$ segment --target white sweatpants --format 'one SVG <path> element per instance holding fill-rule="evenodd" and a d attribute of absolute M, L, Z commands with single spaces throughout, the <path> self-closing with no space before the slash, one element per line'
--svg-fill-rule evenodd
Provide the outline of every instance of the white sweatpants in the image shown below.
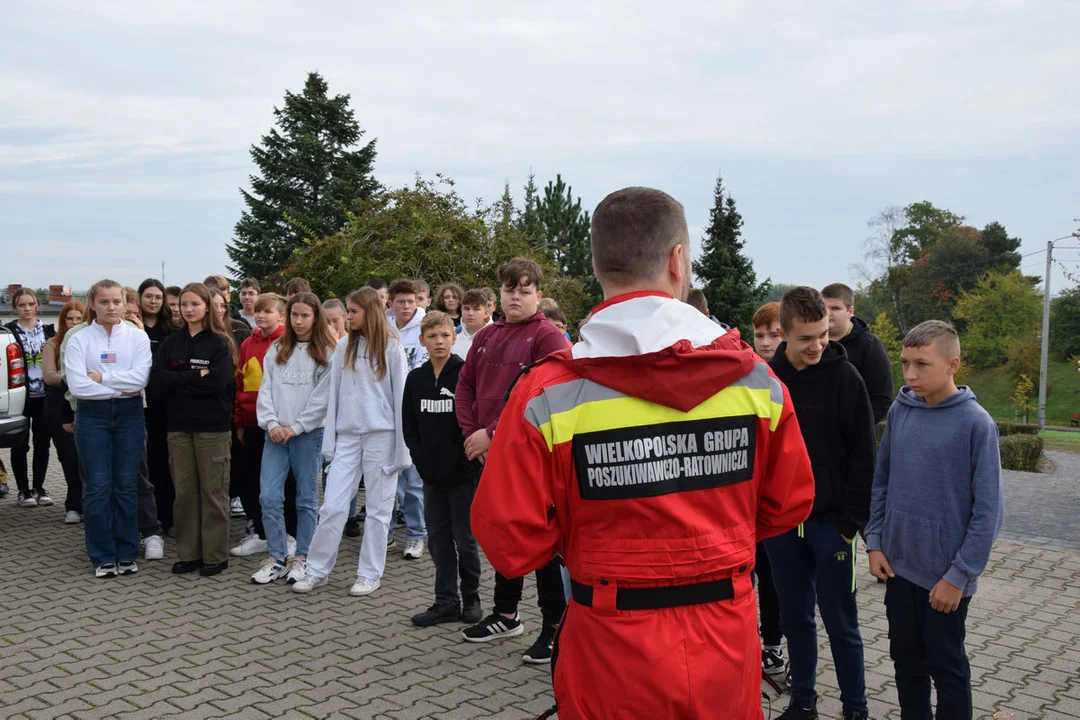
<path fill-rule="evenodd" d="M 394 442 L 394 432 L 382 431 L 358 436 L 338 435 L 333 459 L 330 466 L 318 522 L 309 551 L 307 572 L 315 578 L 327 577 L 335 566 L 344 527 L 348 518 L 350 502 L 357 494 L 361 477 L 365 480 L 366 517 L 357 572 L 357 577 L 374 581 L 381 579 L 385 568 L 387 538 L 395 501 L 398 473 L 386 474 L 382 468 L 390 464 Z"/>

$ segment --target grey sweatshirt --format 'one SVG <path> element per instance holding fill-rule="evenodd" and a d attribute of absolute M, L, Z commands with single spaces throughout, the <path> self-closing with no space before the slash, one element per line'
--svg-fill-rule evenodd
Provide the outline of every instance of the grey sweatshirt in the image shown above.
<path fill-rule="evenodd" d="M 942 578 L 962 590 L 965 598 L 977 591 L 977 579 L 984 570 L 1003 519 L 1003 497 L 997 427 L 967 386 L 939 405 L 929 406 L 905 385 L 889 410 L 878 456 L 871 497 L 870 519 L 865 529 L 867 549 L 883 551 L 895 574 L 929 590 Z"/>
<path fill-rule="evenodd" d="M 264 358 L 262 379 L 256 404 L 257 421 L 259 426 L 267 431 L 280 427 L 289 427 L 297 436 L 324 426 L 328 404 L 330 384 L 330 367 L 315 363 L 308 351 L 309 342 L 298 342 L 285 365 L 279 364 L 276 359 L 281 343 L 275 340 L 268 349 Z"/>

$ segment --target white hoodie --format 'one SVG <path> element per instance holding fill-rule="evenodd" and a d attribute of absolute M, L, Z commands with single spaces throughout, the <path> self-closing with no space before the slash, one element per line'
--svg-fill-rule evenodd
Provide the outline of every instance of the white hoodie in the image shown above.
<path fill-rule="evenodd" d="M 463 359 L 466 359 L 476 333 L 470 333 L 463 322 L 460 331 L 452 348 L 452 352 Z M 490 315 L 484 327 L 493 323 Z"/>
<path fill-rule="evenodd" d="M 405 351 L 409 370 L 417 369 L 428 359 L 429 355 L 427 351 L 420 343 L 421 332 L 420 327 L 426 311 L 422 308 L 418 308 L 405 327 L 397 328 L 396 318 L 393 310 L 388 310 L 387 315 L 390 325 L 398 334 Z"/>
<path fill-rule="evenodd" d="M 338 341 L 330 365 L 330 384 L 322 451 L 324 459 L 329 462 L 333 459 L 338 435 L 362 436 L 369 433 L 382 431 L 395 433 L 391 463 L 382 469 L 388 474 L 398 473 L 413 464 L 402 434 L 402 406 L 405 381 L 408 373 L 406 354 L 401 342 L 393 334 L 388 341 L 386 353 L 387 372 L 382 379 L 377 380 L 367 357 L 369 347 L 365 338 L 359 338 L 354 368 L 344 368 L 348 336 Z"/>

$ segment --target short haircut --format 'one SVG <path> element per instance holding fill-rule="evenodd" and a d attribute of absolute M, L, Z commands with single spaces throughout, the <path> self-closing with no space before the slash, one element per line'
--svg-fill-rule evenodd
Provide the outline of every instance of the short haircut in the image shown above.
<path fill-rule="evenodd" d="M 127 304 L 133 304 L 137 306 L 139 305 L 139 294 L 136 288 L 128 286 L 122 288 L 126 305 Z"/>
<path fill-rule="evenodd" d="M 497 296 L 494 290 L 489 287 L 485 287 L 481 289 L 487 299 L 487 306 L 492 312 L 496 306 Z"/>
<path fill-rule="evenodd" d="M 461 302 L 462 306 L 479 307 L 488 307 L 490 301 L 486 290 L 481 288 L 474 288 L 465 292 Z"/>
<path fill-rule="evenodd" d="M 420 331 L 421 329 L 421 335 L 425 334 L 428 330 L 437 327 L 445 327 L 449 329 L 452 334 L 455 330 L 453 320 L 449 315 L 441 311 L 433 310 L 426 313 L 421 322 Z"/>
<path fill-rule="evenodd" d="M 414 278 L 412 281 L 416 289 L 417 294 L 426 294 L 430 295 L 430 287 L 427 282 L 422 279 Z"/>
<path fill-rule="evenodd" d="M 322 308 L 325 310 L 340 310 L 345 311 L 346 309 L 344 303 L 340 299 L 334 298 L 330 298 L 322 303 Z"/>
<path fill-rule="evenodd" d="M 364 286 L 377 290 L 386 289 L 388 284 L 382 278 L 378 277 L 370 277 Z"/>
<path fill-rule="evenodd" d="M 548 310 L 555 309 L 559 308 L 558 302 L 554 299 L 549 297 L 544 297 L 539 301 L 538 308 L 541 311 L 545 312 Z"/>
<path fill-rule="evenodd" d="M 261 287 L 259 282 L 254 278 L 249 277 L 243 279 L 240 285 L 241 290 L 248 288 L 253 288 L 257 292 L 261 292 Z"/>
<path fill-rule="evenodd" d="M 542 310 L 543 313 L 548 320 L 561 322 L 565 325 L 568 321 L 564 313 L 557 307 L 553 308 L 546 308 Z"/>
<path fill-rule="evenodd" d="M 301 292 L 311 292 L 311 287 L 309 282 L 305 278 L 299 277 L 294 277 L 287 282 L 285 286 L 285 291 L 286 295 L 290 295 L 297 294 Z"/>
<path fill-rule="evenodd" d="M 844 303 L 845 308 L 850 309 L 854 306 L 854 293 L 850 287 L 842 283 L 834 283 L 827 286 L 821 290 L 821 294 L 826 299 L 839 300 Z"/>
<path fill-rule="evenodd" d="M 816 289 L 804 286 L 798 286 L 788 291 L 782 298 L 780 310 L 781 327 L 786 332 L 791 330 L 796 320 L 808 323 L 817 322 L 827 317 L 828 311 L 821 293 Z"/>
<path fill-rule="evenodd" d="M 543 280 L 543 273 L 538 263 L 526 257 L 516 257 L 498 267 L 498 277 L 502 286 L 511 290 L 516 288 L 521 284 L 531 285 L 540 291 Z"/>
<path fill-rule="evenodd" d="M 264 293 L 259 295 L 254 306 L 254 311 L 263 311 L 276 306 L 277 311 L 283 313 L 286 311 L 288 301 L 282 295 L 275 293 Z"/>
<path fill-rule="evenodd" d="M 630 187 L 611 193 L 601 201 L 593 213 L 591 223 L 591 248 L 596 277 L 600 282 L 625 285 L 654 279 L 662 271 L 673 248 L 681 243 L 689 253 L 689 235 L 684 208 L 678 201 L 662 191 L 640 187 Z"/>
<path fill-rule="evenodd" d="M 708 314 L 709 309 L 707 300 L 704 293 L 698 289 L 691 289 L 688 294 L 686 302 L 703 314 Z"/>
<path fill-rule="evenodd" d="M 781 303 L 777 301 L 766 304 L 760 307 L 755 313 L 752 318 L 751 324 L 753 328 L 763 327 L 770 328 L 779 321 Z"/>
<path fill-rule="evenodd" d="M 166 296 L 174 296 L 179 297 L 182 293 L 181 287 L 177 286 L 169 286 L 165 288 L 165 292 Z"/>
<path fill-rule="evenodd" d="M 400 278 L 393 281 L 389 286 L 388 297 L 392 300 L 398 295 L 412 294 L 414 295 L 418 294 L 418 290 L 415 281 L 407 278 Z"/>
<path fill-rule="evenodd" d="M 926 347 L 937 343 L 943 354 L 949 358 L 961 356 L 961 349 L 958 334 L 954 327 L 949 323 L 941 320 L 928 320 L 912 328 L 904 337 L 903 346 L 915 348 Z"/>
<path fill-rule="evenodd" d="M 210 275 L 204 280 L 203 284 L 210 288 L 219 290 L 222 294 L 228 294 L 229 290 L 229 284 L 227 279 L 221 275 Z"/>

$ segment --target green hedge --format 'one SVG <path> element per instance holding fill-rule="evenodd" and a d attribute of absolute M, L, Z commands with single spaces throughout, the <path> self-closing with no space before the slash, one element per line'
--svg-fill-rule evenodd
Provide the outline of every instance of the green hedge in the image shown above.
<path fill-rule="evenodd" d="M 1038 435 L 1040 431 L 1037 425 L 1017 423 L 999 422 L 997 424 L 1000 438 L 1016 435 Z"/>
<path fill-rule="evenodd" d="M 1001 437 L 999 442 L 1000 448 L 1001 464 L 1003 469 L 1031 472 L 1039 472 L 1043 453 L 1044 442 L 1042 438 L 1036 435 L 1024 434 L 1014 434 Z"/>

